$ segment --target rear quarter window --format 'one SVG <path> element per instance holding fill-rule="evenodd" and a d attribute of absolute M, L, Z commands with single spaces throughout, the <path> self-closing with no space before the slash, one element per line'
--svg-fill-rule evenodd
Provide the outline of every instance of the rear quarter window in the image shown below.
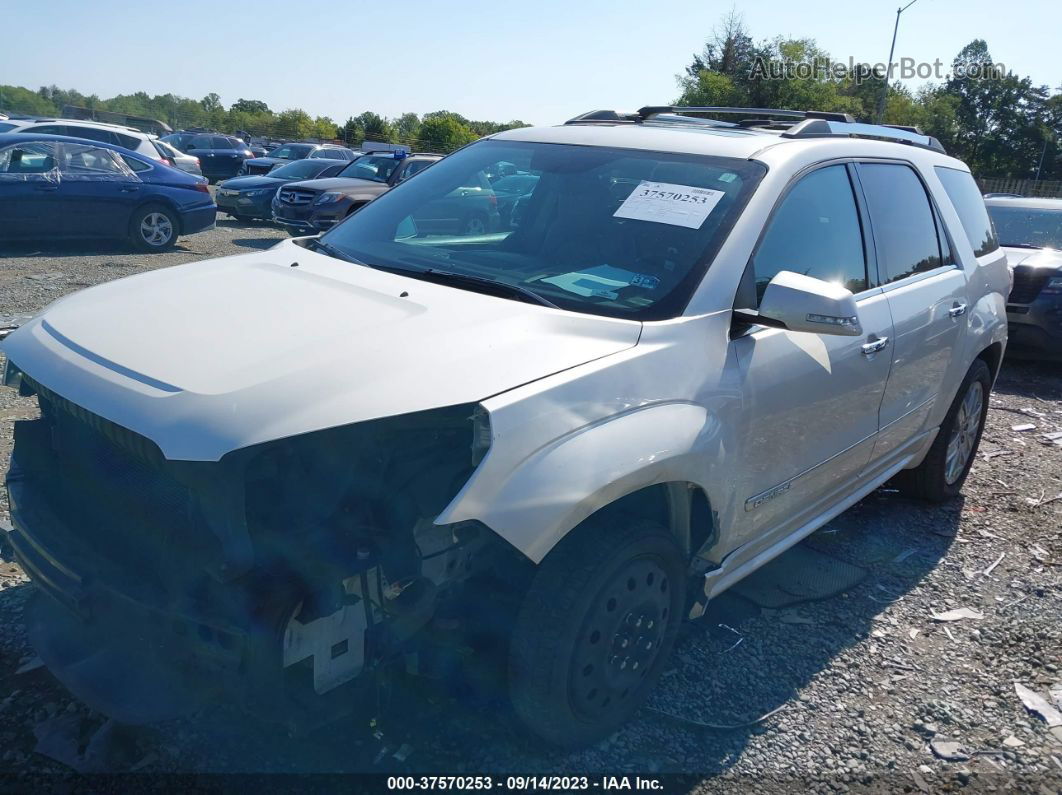
<path fill-rule="evenodd" d="M 982 196 L 971 174 L 960 170 L 938 166 L 935 170 L 960 219 L 961 224 L 975 255 L 979 257 L 992 252 L 999 248 L 998 240 Z"/>

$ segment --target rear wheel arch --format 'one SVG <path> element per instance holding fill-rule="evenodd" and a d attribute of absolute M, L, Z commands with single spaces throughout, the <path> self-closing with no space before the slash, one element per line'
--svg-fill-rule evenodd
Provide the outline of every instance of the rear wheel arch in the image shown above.
<path fill-rule="evenodd" d="M 988 365 L 992 378 L 993 384 L 998 374 L 1002 364 L 1003 354 L 1003 344 L 1000 342 L 994 342 L 982 350 L 975 358 L 982 359 Z"/>

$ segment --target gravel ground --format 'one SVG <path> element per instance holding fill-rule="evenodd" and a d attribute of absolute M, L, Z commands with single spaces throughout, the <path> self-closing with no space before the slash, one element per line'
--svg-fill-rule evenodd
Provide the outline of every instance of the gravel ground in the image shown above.
<path fill-rule="evenodd" d="M 134 729 L 113 725 L 73 700 L 33 659 L 20 617 L 32 587 L 15 564 L 0 564 L 0 784 L 28 790 L 49 773 L 75 789 L 84 781 L 70 770 L 144 771 L 150 781 L 170 772 L 342 772 L 690 774 L 669 780 L 671 789 L 710 791 L 973 791 L 1014 789 L 1048 795 L 1062 791 L 1062 732 L 1025 708 L 1014 685 L 1019 682 L 1062 710 L 1062 447 L 1043 442 L 1040 433 L 1062 430 L 1062 367 L 1007 361 L 992 398 L 985 438 L 962 499 L 937 508 L 905 500 L 888 487 L 875 493 L 804 542 L 815 550 L 863 567 L 868 574 L 857 586 L 832 598 L 779 610 L 764 610 L 738 596 L 724 595 L 702 620 L 688 626 L 650 703 L 625 730 L 595 747 L 575 753 L 551 751 L 522 738 L 494 688 L 455 688 L 419 681 L 399 682 L 385 708 L 307 736 L 290 738 L 220 707 L 208 717 Z M 34 312 L 67 291 L 157 267 L 267 247 L 285 234 L 268 226 L 221 221 L 216 230 L 184 239 L 173 253 L 153 256 L 84 245 L 0 247 L 0 318 Z M 6 469 L 14 420 L 35 415 L 34 403 L 0 388 L 0 476 Z M 969 607 L 972 617 L 940 622 L 933 615 Z M 378 713 L 383 737 L 372 737 L 367 719 Z M 5 495 L 0 497 L 0 521 L 8 520 Z"/>

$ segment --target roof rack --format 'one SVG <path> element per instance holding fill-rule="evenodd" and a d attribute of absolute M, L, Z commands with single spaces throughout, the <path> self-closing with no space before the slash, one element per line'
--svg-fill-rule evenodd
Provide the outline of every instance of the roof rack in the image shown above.
<path fill-rule="evenodd" d="M 733 115 L 747 115 L 752 117 L 763 116 L 772 116 L 796 119 L 821 119 L 842 122 L 855 122 L 854 118 L 850 114 L 838 112 L 808 111 L 785 109 L 729 107 L 723 106 L 645 106 L 637 111 L 637 116 L 642 120 L 648 119 L 656 115 L 666 113 L 709 113 Z"/>
<path fill-rule="evenodd" d="M 843 123 L 810 117 L 780 134 L 782 138 L 799 139 L 834 137 L 853 137 L 877 139 L 909 144 L 946 154 L 945 149 L 935 137 L 924 135 L 916 128 L 860 123 Z"/>
<path fill-rule="evenodd" d="M 613 110 L 593 110 L 568 120 L 565 124 L 635 124 L 648 121 L 682 123 L 699 123 L 738 128 L 780 130 L 782 138 L 855 137 L 895 141 L 946 153 L 943 147 L 936 138 L 924 134 L 920 128 L 913 126 L 858 123 L 849 113 L 782 109 L 725 107 L 721 106 L 644 106 L 634 113 L 620 113 Z M 734 122 L 727 122 L 681 115 L 694 113 L 747 116 Z"/>

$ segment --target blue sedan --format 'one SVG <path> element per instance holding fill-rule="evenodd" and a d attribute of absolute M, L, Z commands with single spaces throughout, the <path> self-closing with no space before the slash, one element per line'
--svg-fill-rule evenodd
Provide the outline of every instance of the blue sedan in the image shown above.
<path fill-rule="evenodd" d="M 161 251 L 171 248 L 179 237 L 213 227 L 217 210 L 204 178 L 185 173 L 116 145 L 72 137 L 28 134 L 0 134 L 0 239 L 125 238 L 141 251 Z"/>

